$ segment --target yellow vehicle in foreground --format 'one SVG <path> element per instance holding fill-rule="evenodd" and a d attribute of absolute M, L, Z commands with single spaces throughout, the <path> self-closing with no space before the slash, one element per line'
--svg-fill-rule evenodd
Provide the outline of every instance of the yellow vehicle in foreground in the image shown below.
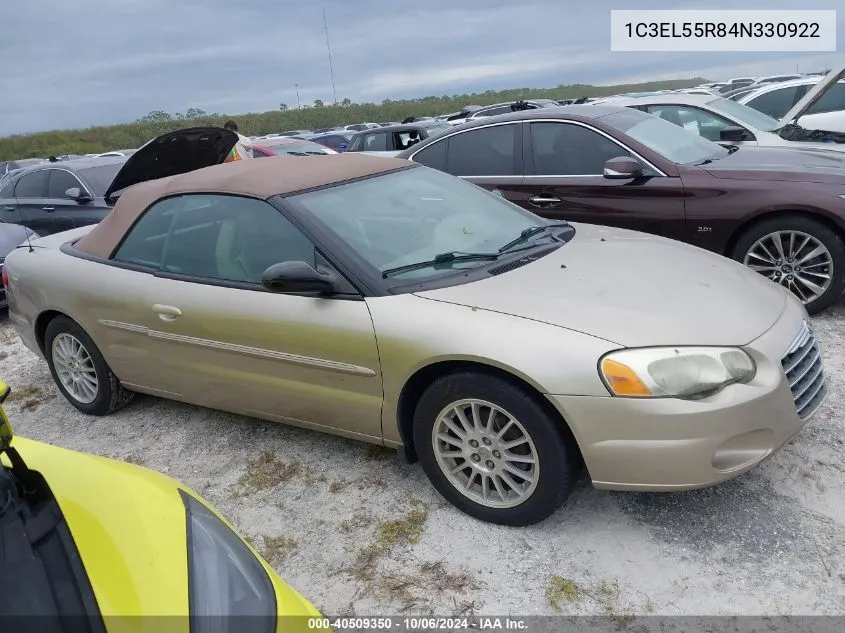
<path fill-rule="evenodd" d="M 274 633 L 312 630 L 320 614 L 307 600 L 281 580 L 264 559 L 237 535 L 230 524 L 197 494 L 171 478 L 136 465 L 73 451 L 15 436 L 1 405 L 0 408 L 0 630 L 11 633 L 19 631 L 99 633 L 133 632 L 182 633 Z M 11 389 L 0 382 L 0 406 Z"/>

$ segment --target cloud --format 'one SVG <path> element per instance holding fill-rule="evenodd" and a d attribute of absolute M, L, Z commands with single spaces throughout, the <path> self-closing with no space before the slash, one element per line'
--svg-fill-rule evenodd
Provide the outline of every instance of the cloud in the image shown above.
<path fill-rule="evenodd" d="M 770 74 L 815 69 L 840 63 L 835 54 L 695 54 L 610 53 L 610 6 L 584 0 L 428 0 L 424 3 L 390 0 L 327 0 L 317 3 L 294 0 L 85 0 L 40 0 L 32 3 L 0 2 L 0 59 L 0 82 L 4 98 L 0 104 L 0 134 L 131 121 L 152 110 L 183 111 L 190 107 L 230 113 L 275 109 L 280 102 L 296 104 L 296 85 L 303 103 L 333 99 L 322 8 L 326 11 L 338 99 L 373 101 L 494 89 L 580 83 L 605 84 L 699 75 L 714 78 L 739 74 Z M 701 4 L 690 0 L 641 0 L 640 9 L 697 8 Z M 795 8 L 785 0 L 747 0 L 742 8 Z M 735 2 L 713 0 L 707 9 L 735 8 Z M 838 0 L 823 0 L 812 8 L 837 8 Z M 838 29 L 841 40 L 845 27 L 840 21 Z"/>

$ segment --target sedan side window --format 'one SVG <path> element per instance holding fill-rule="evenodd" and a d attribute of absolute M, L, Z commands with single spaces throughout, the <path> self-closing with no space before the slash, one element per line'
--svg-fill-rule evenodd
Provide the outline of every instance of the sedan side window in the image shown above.
<path fill-rule="evenodd" d="M 552 176 L 589 176 L 602 175 L 605 162 L 611 158 L 630 156 L 629 152 L 613 141 L 593 130 L 576 124 L 543 122 L 530 124 L 531 141 L 534 167 L 533 175 Z"/>
<path fill-rule="evenodd" d="M 388 135 L 385 133 L 376 133 L 374 134 L 368 134 L 364 136 L 362 147 L 356 148 L 360 151 L 387 151 L 391 149 L 387 145 Z"/>
<path fill-rule="evenodd" d="M 67 198 L 65 192 L 71 188 L 79 188 L 81 192 L 85 192 L 85 188 L 75 176 L 69 172 L 59 169 L 49 169 L 48 194 L 48 198 Z"/>
<path fill-rule="evenodd" d="M 48 171 L 43 169 L 26 174 L 18 179 L 15 189 L 15 198 L 44 198 L 48 197 Z"/>
<path fill-rule="evenodd" d="M 14 192 L 15 182 L 8 182 L 4 183 L 0 182 L 0 186 L 3 186 L 0 189 L 0 199 L 10 199 L 14 197 Z"/>
<path fill-rule="evenodd" d="M 453 135 L 449 139 L 447 164 L 449 173 L 456 176 L 508 176 L 517 175 L 515 148 L 517 124 L 507 124 L 474 129 Z"/>
<path fill-rule="evenodd" d="M 736 127 L 736 124 L 713 113 L 695 107 L 666 105 L 654 105 L 647 108 L 648 112 L 695 133 L 709 140 L 716 142 L 720 141 L 720 134 L 722 130 L 731 127 Z"/>
<path fill-rule="evenodd" d="M 260 284 L 263 272 L 271 265 L 287 261 L 304 261 L 316 266 L 315 247 L 291 222 L 269 203 L 256 199 L 224 195 L 191 194 L 162 201 L 151 207 L 137 223 L 115 255 L 115 260 L 160 268 L 162 271 L 222 281 Z"/>
<path fill-rule="evenodd" d="M 799 88 L 806 88 L 803 86 L 793 86 L 769 91 L 746 102 L 747 105 L 776 119 L 780 119 L 789 111 L 799 98 Z M 800 90 L 800 96 L 803 96 L 805 90 Z"/>
<path fill-rule="evenodd" d="M 429 144 L 413 156 L 413 161 L 440 171 L 447 172 L 447 148 L 448 138 L 443 140 Z"/>

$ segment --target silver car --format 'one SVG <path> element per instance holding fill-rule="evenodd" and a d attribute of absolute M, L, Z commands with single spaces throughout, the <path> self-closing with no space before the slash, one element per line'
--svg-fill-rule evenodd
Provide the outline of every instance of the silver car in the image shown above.
<path fill-rule="evenodd" d="M 594 486 L 618 490 L 665 491 L 704 487 L 735 477 L 760 463 L 801 430 L 828 393 L 820 351 L 801 303 L 788 291 L 738 263 L 676 241 L 625 230 L 544 220 L 466 181 L 404 160 L 344 154 L 229 163 L 128 187 L 103 223 L 36 240 L 8 257 L 4 268 L 11 318 L 26 346 L 47 361 L 59 390 L 71 405 L 88 414 L 105 415 L 127 405 L 136 391 L 398 448 L 411 461 L 419 460 L 435 488 L 454 505 L 478 519 L 525 526 L 545 519 L 564 502 L 584 467 Z M 141 180 L 140 173 L 124 173 L 121 183 Z"/>

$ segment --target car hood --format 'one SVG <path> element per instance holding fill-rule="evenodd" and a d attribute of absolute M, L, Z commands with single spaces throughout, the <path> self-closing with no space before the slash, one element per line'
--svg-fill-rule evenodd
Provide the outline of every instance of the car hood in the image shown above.
<path fill-rule="evenodd" d="M 197 493 L 162 474 L 129 463 L 68 450 L 16 436 L 12 443 L 30 469 L 41 473 L 59 504 L 85 568 L 102 615 L 184 615 L 188 613 L 188 558 L 186 510 L 178 490 L 183 490 L 202 502 Z M 302 596 L 270 574 L 277 596 L 277 608 L 280 614 L 315 615 L 313 608 Z M 231 524 L 210 508 L 231 528 Z"/>
<path fill-rule="evenodd" d="M 845 184 L 845 152 L 819 147 L 763 147 L 743 146 L 733 153 L 700 167 L 715 177 L 729 179 L 827 183 L 832 184 Z"/>
<path fill-rule="evenodd" d="M 784 115 L 780 121 L 781 127 L 794 122 L 806 113 L 813 104 L 814 104 L 835 85 L 841 79 L 845 76 L 845 63 L 839 67 L 831 70 L 828 74 L 820 79 L 818 83 L 814 86 Z"/>
<path fill-rule="evenodd" d="M 222 163 L 238 141 L 237 134 L 223 128 L 211 127 L 193 127 L 170 132 L 151 140 L 129 156 L 111 183 L 104 196 L 108 200 L 115 193 L 133 185 L 150 180 L 181 174 Z"/>
<path fill-rule="evenodd" d="M 710 252 L 676 241 L 627 230 L 573 223 L 577 233 L 570 241 L 552 253 L 517 269 L 476 282 L 416 293 L 420 297 L 494 311 L 543 322 L 588 334 L 627 347 L 663 345 L 745 345 L 760 336 L 774 324 L 785 308 L 786 294 L 782 288 L 740 264 Z"/>

